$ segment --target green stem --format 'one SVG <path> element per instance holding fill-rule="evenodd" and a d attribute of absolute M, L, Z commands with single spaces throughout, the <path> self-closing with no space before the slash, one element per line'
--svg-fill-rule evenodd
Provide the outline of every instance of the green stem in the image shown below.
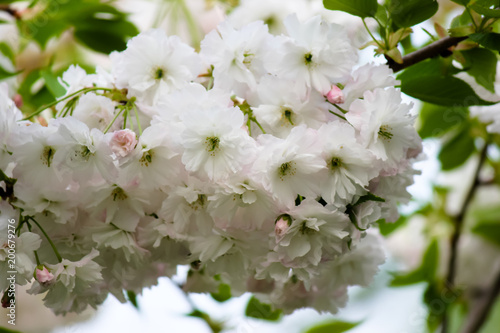
<path fill-rule="evenodd" d="M 336 104 L 330 103 L 331 104 L 344 114 L 348 113 L 348 111 L 342 108 Z"/>
<path fill-rule="evenodd" d="M 112 120 L 107 126 L 103 132 L 105 135 L 114 123 L 118 117 L 123 111 L 126 108 L 121 108 L 121 110 L 116 114 Z"/>
<path fill-rule="evenodd" d="M 252 121 L 256 123 L 259 128 L 262 132 L 264 134 L 266 134 L 266 132 L 262 127 L 260 123 L 254 118 L 252 118 Z"/>
<path fill-rule="evenodd" d="M 131 102 L 133 103 L 133 106 L 135 114 L 138 127 L 139 135 L 140 136 L 142 136 L 142 130 L 140 122 L 139 117 L 138 111 L 136 106 L 135 103 Z"/>
<path fill-rule="evenodd" d="M 385 50 L 385 49 L 373 35 L 369 29 L 366 23 L 364 18 L 362 19 L 364 26 L 371 37 L 379 47 L 383 50 Z"/>
<path fill-rule="evenodd" d="M 129 112 L 128 108 L 125 108 L 124 114 L 124 118 L 123 129 L 126 129 L 127 121 L 127 119 Z"/>
<path fill-rule="evenodd" d="M 36 259 L 37 265 L 38 267 L 41 264 L 39 258 L 38 254 L 36 250 L 34 250 L 34 254 Z M 31 232 L 32 227 L 31 226 L 29 223 L 27 224 L 29 232 Z"/>
<path fill-rule="evenodd" d="M 179 4 L 184 15 L 185 16 L 188 27 L 189 32 L 191 36 L 193 44 L 194 45 L 198 48 L 200 43 L 200 38 L 198 29 L 195 21 L 191 13 L 184 0 L 179 0 Z"/>
<path fill-rule="evenodd" d="M 348 120 L 345 118 L 345 117 L 338 114 L 330 110 L 329 111 L 330 113 L 346 121 Z"/>
<path fill-rule="evenodd" d="M 58 251 L 55 245 L 43 228 L 41 226 L 33 217 L 29 216 L 28 219 L 32 220 L 38 227 L 42 232 L 48 241 L 52 248 L 59 262 L 62 262 L 62 257 Z"/>
<path fill-rule="evenodd" d="M 247 121 L 247 126 L 249 134 L 249 136 L 253 135 L 251 133 L 251 119 L 249 115 Z"/>
<path fill-rule="evenodd" d="M 107 91 L 113 91 L 113 89 L 107 88 L 95 87 L 91 87 L 93 88 L 84 88 L 77 91 L 71 94 L 60 99 L 45 105 L 40 108 L 33 113 L 26 117 L 22 119 L 23 121 L 31 118 L 39 114 L 48 108 L 49 108 L 65 100 L 73 97 L 83 92 L 85 93 L 87 92 L 100 90 Z"/>

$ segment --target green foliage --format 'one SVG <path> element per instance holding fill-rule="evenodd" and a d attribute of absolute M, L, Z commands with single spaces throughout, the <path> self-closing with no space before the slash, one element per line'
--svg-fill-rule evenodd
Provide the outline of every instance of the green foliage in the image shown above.
<path fill-rule="evenodd" d="M 15 57 L 14 53 L 11 48 L 8 44 L 4 42 L 0 42 L 0 52 L 5 56 L 13 63 L 14 63 L 14 59 Z"/>
<path fill-rule="evenodd" d="M 424 303 L 428 307 L 427 326 L 428 332 L 436 332 L 440 325 L 442 321 L 445 311 L 443 310 L 447 309 L 450 304 L 443 300 L 443 291 L 434 281 L 430 281 L 424 293 L 423 298 Z"/>
<path fill-rule="evenodd" d="M 468 7 L 472 9 L 476 12 L 486 17 L 495 18 L 500 18 L 500 9 L 493 9 L 489 7 L 494 6 L 496 7 L 500 5 L 498 0 L 476 0 L 471 3 Z"/>
<path fill-rule="evenodd" d="M 115 50 L 120 51 L 126 49 L 126 41 L 128 37 L 135 36 L 138 32 L 137 28 L 127 20 L 127 16 L 108 3 L 103 3 L 97 0 L 82 0 L 80 1 L 71 1 L 60 3 L 55 1 L 46 3 L 45 9 L 32 18 L 25 21 L 21 20 L 18 22 L 20 29 L 24 36 L 34 40 L 43 48 L 51 38 L 60 36 L 66 30 L 73 28 L 75 37 L 86 46 L 98 52 L 108 53 Z"/>
<path fill-rule="evenodd" d="M 465 6 L 471 1 L 469 0 L 450 0 L 458 4 Z"/>
<path fill-rule="evenodd" d="M 500 52 L 500 34 L 491 32 L 489 33 L 476 33 L 469 36 L 470 39 L 479 44 L 482 46 L 495 51 Z"/>
<path fill-rule="evenodd" d="M 424 103 L 419 114 L 420 126 L 418 132 L 421 138 L 439 137 L 463 122 L 467 119 L 469 113 L 468 108 L 464 107 L 441 106 L 439 105 Z"/>
<path fill-rule="evenodd" d="M 385 199 L 384 199 L 373 194 L 369 192 L 368 193 L 360 197 L 352 207 L 357 206 L 368 201 L 385 202 Z"/>
<path fill-rule="evenodd" d="M 377 0 L 323 0 L 324 7 L 331 10 L 337 10 L 346 12 L 352 15 L 358 16 L 363 18 L 368 17 L 373 17 L 377 12 L 378 5 Z"/>
<path fill-rule="evenodd" d="M 57 78 L 52 72 L 47 69 L 45 69 L 40 71 L 40 76 L 44 79 L 47 89 L 49 90 L 53 97 L 57 98 L 62 96 L 65 94 L 66 90 L 59 82 Z"/>
<path fill-rule="evenodd" d="M 471 155 L 475 151 L 474 138 L 471 132 L 471 123 L 463 123 L 453 136 L 449 140 L 445 141 L 438 156 L 438 158 L 441 163 L 442 170 L 446 171 L 451 170 L 462 165 Z"/>
<path fill-rule="evenodd" d="M 401 82 L 401 89 L 405 94 L 429 103 L 446 106 L 453 106 L 490 105 L 495 103 L 482 100 L 466 82 L 452 76 L 460 71 L 444 60 L 437 58 L 433 58 L 419 63 L 408 68 L 401 74 L 397 77 Z"/>
<path fill-rule="evenodd" d="M 137 300 L 137 296 L 135 292 L 130 290 L 127 290 L 126 293 L 128 301 L 137 309 L 139 309 L 139 306 Z"/>
<path fill-rule="evenodd" d="M 330 321 L 318 324 L 308 329 L 305 333 L 340 333 L 348 331 L 357 326 L 361 323 L 360 322 L 356 322 L 354 323 L 335 320 L 331 320 L 333 321 Z"/>
<path fill-rule="evenodd" d="M 21 333 L 20 331 L 16 331 L 12 330 L 2 327 L 0 327 L 0 333 Z"/>
<path fill-rule="evenodd" d="M 485 322 L 485 323 L 479 332 L 480 333 L 498 333 L 498 329 L 500 326 L 500 298 L 497 298 L 497 300 Z"/>
<path fill-rule="evenodd" d="M 496 68 L 498 59 L 493 52 L 487 49 L 483 48 L 474 48 L 469 50 L 463 51 L 461 53 L 464 58 L 465 58 L 466 62 L 464 67 L 468 74 L 474 77 L 477 83 L 494 93 L 495 91 L 494 84 L 496 73 Z"/>
<path fill-rule="evenodd" d="M 245 316 L 249 317 L 266 320 L 271 321 L 276 321 L 280 319 L 282 315 L 282 310 L 279 309 L 275 310 L 272 309 L 271 305 L 262 303 L 256 298 L 252 296 L 248 303 L 245 312 Z"/>
<path fill-rule="evenodd" d="M 437 270 L 439 263 L 439 248 L 437 240 L 433 239 L 430 244 L 423 256 L 422 261 L 420 267 L 413 271 L 409 273 L 401 275 L 397 274 L 394 274 L 394 277 L 389 286 L 395 287 L 404 286 L 413 284 L 421 282 L 428 282 L 434 280 Z"/>
<path fill-rule="evenodd" d="M 377 221 L 380 232 L 383 236 L 388 236 L 400 227 L 404 225 L 408 220 L 408 216 L 401 215 L 398 220 L 392 223 L 386 222 L 385 220 L 381 220 Z"/>
<path fill-rule="evenodd" d="M 202 319 L 209 327 L 213 333 L 217 333 L 221 332 L 224 328 L 224 327 L 223 323 L 212 319 L 209 314 L 208 314 L 197 309 L 195 309 L 195 310 L 188 314 L 188 316 Z"/>
<path fill-rule="evenodd" d="M 224 302 L 228 300 L 232 297 L 231 293 L 231 289 L 229 285 L 227 284 L 221 283 L 220 285 L 219 283 L 218 292 L 216 293 L 211 293 L 212 298 L 219 302 Z"/>
<path fill-rule="evenodd" d="M 10 78 L 19 74 L 21 72 L 11 72 L 5 69 L 1 66 L 0 67 L 0 81 Z"/>
<path fill-rule="evenodd" d="M 437 11 L 439 6 L 436 0 L 407 0 L 403 1 L 399 0 L 390 0 L 388 3 L 388 8 L 391 18 L 396 25 L 400 27 L 410 27 L 431 18 Z"/>
<path fill-rule="evenodd" d="M 487 240 L 496 244 L 500 246 L 500 206 L 496 206 L 486 207 L 482 207 L 477 209 L 472 212 L 472 215 L 475 221 L 475 225 L 473 226 L 471 231 Z"/>

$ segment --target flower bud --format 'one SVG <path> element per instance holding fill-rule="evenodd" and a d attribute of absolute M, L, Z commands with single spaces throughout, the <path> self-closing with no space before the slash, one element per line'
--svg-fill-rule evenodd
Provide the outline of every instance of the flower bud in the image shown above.
<path fill-rule="evenodd" d="M 116 155 L 120 157 L 124 157 L 130 153 L 135 147 L 137 143 L 136 134 L 132 131 L 128 129 L 123 130 L 115 131 L 112 138 L 110 142 L 110 146 L 113 151 Z"/>
<path fill-rule="evenodd" d="M 344 95 L 341 89 L 335 85 L 332 85 L 332 87 L 330 91 L 328 92 L 326 96 L 328 101 L 333 104 L 343 104 L 345 101 Z"/>
<path fill-rule="evenodd" d="M 50 273 L 46 266 L 38 266 L 35 271 L 35 277 L 38 282 L 43 286 L 47 286 L 53 283 L 54 281 L 54 274 Z"/>
<path fill-rule="evenodd" d="M 288 217 L 283 216 L 276 221 L 275 226 L 275 230 L 276 240 L 278 241 L 282 240 L 281 239 L 285 234 L 288 231 L 290 223 L 290 218 Z"/>
<path fill-rule="evenodd" d="M 16 94 L 15 96 L 14 94 L 13 100 L 17 108 L 21 108 L 23 104 L 23 100 L 21 95 L 20 94 Z"/>

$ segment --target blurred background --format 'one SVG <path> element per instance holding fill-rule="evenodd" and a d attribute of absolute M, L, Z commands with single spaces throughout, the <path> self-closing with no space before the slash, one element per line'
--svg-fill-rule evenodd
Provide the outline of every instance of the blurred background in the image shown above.
<path fill-rule="evenodd" d="M 443 143 L 454 130 L 453 125 L 447 125 L 437 132 L 429 124 L 441 121 L 432 117 L 432 107 L 405 95 L 405 101 L 414 102 L 420 135 L 424 138 L 424 151 L 426 158 L 415 165 L 422 173 L 415 177 L 415 183 L 409 190 L 413 197 L 409 205 L 399 207 L 403 217 L 392 228 L 381 230 L 387 239 L 386 248 L 387 260 L 369 288 L 351 287 L 348 306 L 335 315 L 320 314 L 312 310 L 301 310 L 273 322 L 245 317 L 245 306 L 252 295 L 246 294 L 220 303 L 208 295 L 195 294 L 187 295 L 177 286 L 185 280 L 187 267 L 179 267 L 177 276 L 172 281 L 162 277 L 156 286 L 146 289 L 137 298 L 137 307 L 130 303 L 122 304 L 111 295 L 97 311 L 90 309 L 80 315 L 55 316 L 43 306 L 41 298 L 25 294 L 24 289 L 18 289 L 18 314 L 16 330 L 27 333 L 170 332 L 216 332 L 222 322 L 225 332 L 305 332 L 321 323 L 336 321 L 358 324 L 348 332 L 427 333 L 431 317 L 453 303 L 450 317 L 452 332 L 457 332 L 470 304 L 459 301 L 463 298 L 470 300 L 492 283 L 500 269 L 500 246 L 472 229 L 480 221 L 491 220 L 493 224 L 500 221 L 500 193 L 497 185 L 479 187 L 473 200 L 459 247 L 457 285 L 462 287 L 457 295 L 430 295 L 432 281 L 427 281 L 425 276 L 411 280 L 395 279 L 422 269 L 425 255 L 436 258 L 439 276 L 446 274 L 447 242 L 452 230 L 450 220 L 460 209 L 472 181 L 478 161 L 477 147 L 482 143 L 474 141 L 472 151 L 449 169 L 442 166 Z M 302 20 L 316 15 L 345 26 L 356 46 L 363 47 L 371 40 L 360 19 L 345 13 L 325 10 L 321 0 L 123 0 L 112 2 L 117 20 L 115 27 L 103 35 L 99 30 L 108 24 L 106 18 L 96 19 L 90 27 L 84 16 L 92 14 L 92 0 L 85 4 L 85 11 L 77 12 L 71 1 L 56 0 L 42 10 L 31 2 L 19 1 L 0 1 L 0 78 L 22 96 L 22 112 L 30 113 L 40 105 L 53 101 L 56 95 L 52 82 L 72 64 L 76 63 L 90 72 L 97 66 L 109 68 L 108 52 L 125 48 L 126 39 L 150 28 L 161 28 L 171 35 L 176 34 L 197 49 L 205 34 L 226 18 L 238 27 L 258 19 L 268 23 L 271 33 L 280 34 L 283 30 L 282 21 L 289 13 L 296 13 Z M 418 48 L 432 41 L 429 36 L 436 36 L 463 10 L 452 1 L 440 1 L 439 11 L 429 20 L 414 27 L 410 47 L 402 53 Z M 484 179 L 493 179 L 490 185 L 495 185 L 500 153 L 494 144 L 488 149 L 489 167 L 482 171 Z M 500 325 L 500 303 L 496 303 L 481 333 L 498 333 Z M 374 57 L 374 45 L 362 48 L 360 64 L 368 62 L 385 63 L 384 56 Z M 431 253 L 429 239 L 439 239 L 438 250 Z M 478 122 L 467 111 L 459 121 Z M 478 87 L 473 87 L 481 97 L 494 99 L 499 96 L 488 96 Z M 189 316 L 195 309 L 210 317 Z M 367 25 L 375 30 L 375 21 L 367 19 Z M 456 155 L 462 154 L 462 146 L 457 146 Z"/>

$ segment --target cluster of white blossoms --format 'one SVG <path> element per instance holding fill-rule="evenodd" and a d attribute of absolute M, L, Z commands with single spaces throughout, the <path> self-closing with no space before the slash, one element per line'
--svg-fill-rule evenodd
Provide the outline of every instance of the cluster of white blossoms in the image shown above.
<path fill-rule="evenodd" d="M 248 291 L 288 313 L 303 306 L 333 312 L 346 303 L 348 285 L 368 285 L 385 257 L 376 232 L 366 230 L 379 220 L 394 221 L 398 218 L 396 204 L 410 199 L 405 187 L 413 183 L 412 162 L 421 150 L 421 141 L 413 127 L 414 117 L 410 115 L 411 105 L 403 103 L 391 71 L 386 65 L 357 67 L 357 52 L 341 27 L 315 17 L 302 23 L 293 15 L 285 20 L 287 34 L 273 36 L 261 20 L 237 29 L 225 22 L 204 38 L 199 54 L 175 37 L 154 29 L 131 39 L 125 51 L 111 54 L 112 68 L 110 74 L 100 69 L 90 75 L 74 65 L 60 79 L 67 91 L 55 106 L 56 118 L 46 120 L 36 116 L 38 123 L 25 121 L 5 91 L 0 92 L 0 168 L 3 172 L 0 230 L 6 229 L 9 219 L 17 220 L 18 284 L 32 283 L 30 293 L 45 293 L 45 304 L 57 313 L 76 312 L 101 304 L 110 292 L 124 302 L 124 290 L 137 292 L 156 283 L 158 277 L 175 275 L 177 265 L 191 265 L 184 288 L 188 292 L 217 292 L 220 284 L 228 284 L 234 296 Z M 0 242 L 0 289 L 6 289 L 7 242 L 2 235 Z"/>

